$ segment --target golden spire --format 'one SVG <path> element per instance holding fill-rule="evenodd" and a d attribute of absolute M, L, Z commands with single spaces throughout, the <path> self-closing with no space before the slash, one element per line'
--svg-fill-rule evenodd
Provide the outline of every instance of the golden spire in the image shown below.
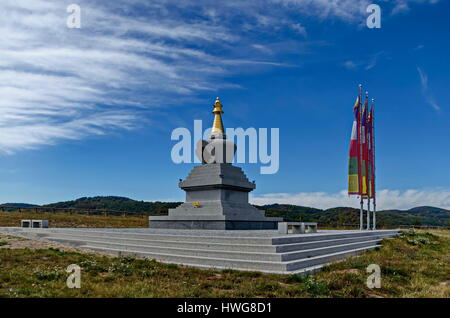
<path fill-rule="evenodd" d="M 221 114 L 223 114 L 222 107 L 223 107 L 219 99 L 219 97 L 217 97 L 214 105 L 214 109 L 212 113 L 215 114 L 212 130 L 212 136 L 224 136 L 224 129 Z"/>

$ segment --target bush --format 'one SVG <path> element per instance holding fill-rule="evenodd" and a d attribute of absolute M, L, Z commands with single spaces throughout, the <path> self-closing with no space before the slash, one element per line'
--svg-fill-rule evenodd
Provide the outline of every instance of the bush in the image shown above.
<path fill-rule="evenodd" d="M 325 282 L 319 281 L 311 277 L 307 277 L 304 283 L 304 285 L 308 293 L 312 296 L 324 296 L 328 295 L 329 291 L 328 285 Z"/>
<path fill-rule="evenodd" d="M 38 280 L 47 281 L 54 281 L 59 279 L 64 276 L 64 273 L 58 268 L 56 267 L 50 270 L 33 270 L 33 274 Z"/>
<path fill-rule="evenodd" d="M 290 283 L 297 283 L 301 284 L 306 291 L 312 296 L 325 296 L 329 294 L 329 288 L 327 284 L 325 282 L 314 279 L 312 276 L 308 276 L 304 274 L 293 274 L 288 277 L 287 280 Z"/>
<path fill-rule="evenodd" d="M 416 246 L 421 245 L 428 245 L 433 244 L 433 240 L 438 239 L 436 238 L 438 237 L 433 234 L 428 232 L 424 233 L 418 233 L 414 229 L 404 232 L 402 237 L 405 239 L 408 244 Z"/>

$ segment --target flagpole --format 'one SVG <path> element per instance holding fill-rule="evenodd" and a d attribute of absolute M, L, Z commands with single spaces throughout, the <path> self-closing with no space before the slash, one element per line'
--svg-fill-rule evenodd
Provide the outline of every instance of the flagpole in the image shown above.
<path fill-rule="evenodd" d="M 373 182 L 373 190 L 372 188 L 373 194 L 373 220 L 372 229 L 376 231 L 376 199 L 375 182 L 376 178 L 375 177 L 376 173 L 375 168 L 375 130 L 374 117 L 375 119 L 374 113 L 375 111 L 374 106 L 375 108 L 374 98 L 372 98 L 372 133 L 371 137 L 372 155 L 373 153 L 372 162 L 372 166 L 373 174 L 372 172 Z"/>
<path fill-rule="evenodd" d="M 373 213 L 373 230 L 376 230 L 376 200 L 374 196 L 373 205 L 374 208 Z"/>
<path fill-rule="evenodd" d="M 368 102 L 369 94 L 366 90 L 366 98 L 367 104 L 366 101 L 364 105 L 365 109 L 364 110 L 366 115 L 364 119 L 365 120 L 366 120 L 365 124 L 364 139 L 366 144 L 367 160 L 365 163 L 366 180 L 367 202 L 367 224 L 366 229 L 370 231 L 370 200 L 369 183 L 370 179 L 369 172 L 368 166 L 369 167 L 368 148 L 370 144 L 369 141 L 368 129 L 367 125 L 368 107 Z"/>
<path fill-rule="evenodd" d="M 362 195 L 361 194 L 360 207 L 360 230 L 363 231 L 364 229 L 363 221 L 363 217 L 364 211 L 363 213 L 364 208 L 364 206 L 363 208 L 364 203 Z"/>
<path fill-rule="evenodd" d="M 363 213 L 364 206 L 363 208 L 364 202 L 362 192 L 362 149 L 361 136 L 362 128 L 361 121 L 362 113 L 361 108 L 362 102 L 361 104 L 362 92 L 362 84 L 359 84 L 359 116 L 359 128 L 358 126 L 359 132 L 359 157 L 358 159 L 360 163 L 359 166 L 359 178 L 360 200 L 360 229 L 362 232 L 363 228 Z"/>

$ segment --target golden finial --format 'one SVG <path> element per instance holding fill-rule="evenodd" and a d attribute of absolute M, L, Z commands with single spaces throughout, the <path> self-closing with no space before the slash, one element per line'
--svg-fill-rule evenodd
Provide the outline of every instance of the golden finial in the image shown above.
<path fill-rule="evenodd" d="M 222 105 L 220 101 L 219 97 L 217 97 L 214 106 L 213 104 L 214 109 L 212 113 L 215 114 L 212 130 L 212 136 L 223 136 L 224 134 L 224 129 L 222 119 L 220 115 L 224 113 L 222 109 Z"/>

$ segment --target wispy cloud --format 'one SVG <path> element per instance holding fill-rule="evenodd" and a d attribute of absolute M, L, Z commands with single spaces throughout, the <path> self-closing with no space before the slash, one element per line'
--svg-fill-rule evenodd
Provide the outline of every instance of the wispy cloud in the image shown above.
<path fill-rule="evenodd" d="M 437 111 L 441 110 L 440 106 L 436 103 L 434 97 L 429 90 L 428 76 L 427 75 L 420 67 L 416 67 L 419 74 L 421 84 L 422 92 L 423 95 L 426 101 L 431 107 Z"/>
<path fill-rule="evenodd" d="M 349 60 L 344 62 L 343 61 L 342 66 L 343 66 L 348 69 L 353 69 L 357 68 L 359 64 L 354 61 Z"/>
<path fill-rule="evenodd" d="M 213 91 L 221 87 L 232 87 L 233 83 L 224 83 L 224 78 L 241 71 L 244 67 L 259 71 L 264 68 L 286 66 L 275 58 L 282 46 L 271 43 L 258 43 L 256 33 L 266 34 L 285 28 L 297 34 L 296 43 L 290 43 L 289 48 L 299 47 L 298 43 L 306 41 L 307 27 L 298 21 L 298 16 L 307 16 L 319 19 L 337 19 L 352 23 L 360 23 L 369 0 L 262 0 L 257 2 L 232 0 L 219 2 L 214 0 L 194 1 L 155 0 L 77 1 L 82 11 L 82 29 L 70 29 L 66 28 L 66 7 L 71 1 L 17 0 L 2 0 L 0 15 L 0 97 L 0 153 L 13 153 L 19 150 L 54 144 L 63 139 L 78 139 L 122 129 L 134 129 L 142 120 L 142 112 L 162 107 L 175 98 L 192 96 L 202 91 Z"/>
<path fill-rule="evenodd" d="M 307 32 L 305 27 L 300 23 L 295 23 L 291 25 L 292 29 L 293 29 L 305 37 L 307 37 Z"/>
<path fill-rule="evenodd" d="M 393 3 L 393 7 L 391 12 L 394 16 L 396 14 L 408 12 L 410 9 L 412 4 L 435 4 L 439 2 L 441 0 L 395 0 Z"/>
<path fill-rule="evenodd" d="M 270 0 L 275 3 L 280 3 L 286 6 L 288 6 L 299 12 L 305 14 L 323 19 L 330 18 L 334 18 L 354 22 L 360 19 L 365 14 L 367 6 L 372 2 L 368 0 L 338 0 L 334 1 L 324 0 Z"/>
<path fill-rule="evenodd" d="M 300 12 L 323 19 L 328 18 L 333 18 L 351 22 L 361 23 L 361 18 L 367 17 L 366 8 L 375 1 L 370 0 L 289 0 L 269 0 L 269 1 L 291 7 Z M 383 1 L 378 1 L 383 10 L 390 10 L 392 15 L 408 12 L 413 4 L 435 4 L 440 2 L 440 0 L 381 0 Z"/>
<path fill-rule="evenodd" d="M 220 78 L 244 64 L 252 64 L 276 66 L 275 62 L 265 61 L 262 57 L 256 60 L 241 60 L 230 55 L 226 60 L 211 52 L 211 48 L 236 42 L 239 38 L 220 24 L 209 24 L 202 20 L 182 19 L 158 12 L 164 7 L 147 7 L 146 15 L 139 15 L 132 5 L 145 5 L 143 1 L 131 1 L 124 14 L 119 15 L 117 7 L 95 2 L 79 1 L 82 11 L 82 29 L 68 29 L 65 24 L 67 15 L 64 1 L 20 1 L 3 0 L 0 15 L 0 31 L 3 35 L 0 48 L 0 151 L 6 153 L 52 144 L 62 139 L 79 139 L 91 135 L 99 135 L 115 129 L 131 129 L 136 126 L 142 110 L 163 106 L 170 95 L 186 96 L 202 90 L 214 90 L 223 85 Z"/>
<path fill-rule="evenodd" d="M 367 71 L 372 69 L 376 67 L 376 65 L 381 61 L 379 60 L 388 59 L 386 60 L 391 59 L 389 55 L 384 51 L 380 51 L 370 55 L 365 58 L 357 61 L 352 60 L 348 60 L 342 63 L 343 64 L 341 65 L 350 70 L 357 70 L 362 69 Z"/>
<path fill-rule="evenodd" d="M 347 191 L 343 190 L 337 193 L 313 192 L 289 193 L 276 193 L 257 196 L 252 196 L 250 200 L 253 204 L 261 205 L 274 203 L 298 205 L 324 209 L 336 207 L 350 207 L 359 208 L 359 201 L 354 197 L 349 197 Z M 419 190 L 413 189 L 404 191 L 394 190 L 389 190 L 385 189 L 377 192 L 377 207 L 379 210 L 388 209 L 408 209 L 419 206 L 433 206 L 448 209 L 450 209 L 450 190 L 446 189 L 426 190 Z"/>

